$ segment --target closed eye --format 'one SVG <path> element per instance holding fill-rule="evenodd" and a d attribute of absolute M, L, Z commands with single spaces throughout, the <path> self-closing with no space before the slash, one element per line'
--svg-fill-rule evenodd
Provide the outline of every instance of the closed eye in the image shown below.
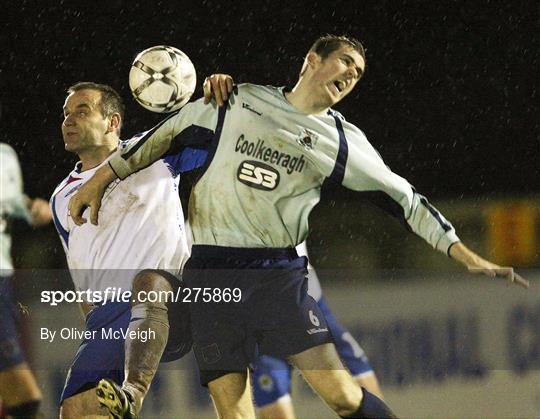
<path fill-rule="evenodd" d="M 349 67 L 354 67 L 356 71 L 357 75 L 357 79 L 361 78 L 363 74 L 363 69 L 359 66 L 357 66 L 353 58 L 347 55 L 341 56 L 341 60 Z"/>

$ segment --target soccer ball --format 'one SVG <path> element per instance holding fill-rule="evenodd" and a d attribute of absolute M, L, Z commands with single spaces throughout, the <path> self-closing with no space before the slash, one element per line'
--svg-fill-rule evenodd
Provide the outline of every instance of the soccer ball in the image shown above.
<path fill-rule="evenodd" d="M 151 111 L 161 113 L 172 112 L 179 109 L 187 103 L 195 90 L 196 82 L 196 74 L 194 66 L 188 56 L 178 49 L 170 46 L 154 46 L 139 53 L 133 63 L 129 75 L 129 85 L 135 99 L 145 108 Z"/>

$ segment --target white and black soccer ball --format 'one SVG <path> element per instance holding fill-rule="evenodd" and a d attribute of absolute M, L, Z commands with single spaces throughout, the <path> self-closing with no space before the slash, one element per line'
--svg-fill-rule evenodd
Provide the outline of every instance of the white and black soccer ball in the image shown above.
<path fill-rule="evenodd" d="M 135 99 L 145 108 L 153 112 L 164 113 L 172 112 L 179 109 L 188 102 L 196 87 L 196 71 L 191 61 L 187 55 L 178 49 L 170 46 L 154 46 L 139 53 L 133 63 L 129 75 L 129 85 Z"/>

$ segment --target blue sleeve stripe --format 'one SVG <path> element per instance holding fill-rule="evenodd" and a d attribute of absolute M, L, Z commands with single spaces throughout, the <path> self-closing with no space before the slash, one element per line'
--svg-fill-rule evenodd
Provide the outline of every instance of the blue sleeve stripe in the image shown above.
<path fill-rule="evenodd" d="M 222 132 L 225 117 L 227 109 L 227 104 L 218 108 L 218 119 L 213 139 L 208 148 L 208 154 L 205 162 L 198 177 L 197 181 L 202 177 L 208 168 L 212 161 L 216 152 L 220 139 Z"/>
<path fill-rule="evenodd" d="M 185 147 L 180 153 L 164 157 L 163 160 L 173 175 L 176 176 L 181 173 L 189 171 L 201 167 L 204 163 L 208 154 L 207 150 L 189 147 Z"/>
<path fill-rule="evenodd" d="M 403 207 L 389 195 L 385 192 L 381 191 L 365 191 L 363 192 L 357 192 L 360 196 L 398 220 L 408 231 L 412 232 L 413 230 L 407 222 L 405 216 Z"/>
<path fill-rule="evenodd" d="M 53 221 L 56 228 L 62 239 L 64 240 L 66 247 L 69 247 L 69 234 L 63 227 L 58 217 L 55 204 L 56 202 L 56 196 L 54 196 L 52 202 L 52 209 Z"/>
<path fill-rule="evenodd" d="M 212 130 L 196 125 L 191 125 L 185 129 L 175 137 L 166 153 L 162 157 L 174 175 L 201 167 L 204 163 L 208 153 L 207 150 L 214 138 L 215 134 Z"/>
<path fill-rule="evenodd" d="M 343 128 L 341 121 L 336 115 L 333 115 L 336 123 L 336 127 L 338 131 L 339 137 L 339 147 L 334 168 L 329 178 L 339 184 L 342 184 L 344 177 L 348 156 L 348 145 Z"/>
<path fill-rule="evenodd" d="M 452 226 L 445 222 L 443 220 L 440 213 L 431 205 L 425 197 L 420 194 L 417 194 L 414 190 L 413 192 L 419 196 L 420 201 L 429 211 L 441 226 L 445 232 L 451 231 L 452 227 Z"/>

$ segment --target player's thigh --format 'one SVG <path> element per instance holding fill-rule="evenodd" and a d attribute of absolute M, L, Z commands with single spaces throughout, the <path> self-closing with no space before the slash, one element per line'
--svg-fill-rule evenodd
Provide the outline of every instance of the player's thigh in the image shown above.
<path fill-rule="evenodd" d="M 344 367 L 333 344 L 324 344 L 307 350 L 289 357 L 292 364 L 301 370 L 303 376 L 310 385 L 329 406 L 334 410 L 338 412 L 349 411 L 354 411 L 360 404 L 362 397 L 361 388 L 348 371 Z"/>
<path fill-rule="evenodd" d="M 252 400 L 251 389 L 249 382 L 247 368 L 245 373 L 235 372 L 226 374 L 209 382 L 208 387 L 215 407 L 218 413 L 218 417 L 225 419 L 234 418 L 250 419 L 255 417 L 255 412 Z"/>
<path fill-rule="evenodd" d="M 97 398 L 95 388 L 90 389 L 82 392 L 68 398 L 63 401 L 60 410 L 60 418 L 63 419 L 92 418 L 109 418 L 108 410 L 100 406 L 99 402 Z"/>
<path fill-rule="evenodd" d="M 26 363 L 22 363 L 9 368 L 0 372 L 0 397 L 5 405 L 9 407 L 19 405 L 27 402 L 41 400 L 42 396 L 36 381 L 31 371 Z"/>
<path fill-rule="evenodd" d="M 165 294 L 154 296 L 159 298 L 159 302 L 166 303 L 168 302 L 166 298 L 167 297 L 166 292 L 170 292 L 174 289 L 169 278 L 172 275 L 164 271 L 147 269 L 138 272 L 133 281 L 133 295 L 136 303 L 139 298 L 143 298 L 142 302 L 146 301 L 147 297 L 146 293 L 151 292 L 162 292 Z M 143 294 L 139 295 L 142 290 Z"/>

